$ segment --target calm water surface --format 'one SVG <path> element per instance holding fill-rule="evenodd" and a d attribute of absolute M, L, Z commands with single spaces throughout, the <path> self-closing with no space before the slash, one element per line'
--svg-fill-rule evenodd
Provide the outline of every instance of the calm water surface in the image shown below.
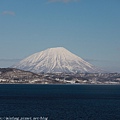
<path fill-rule="evenodd" d="M 12 84 L 1 84 L 0 87 L 0 117 L 14 117 L 48 117 L 48 120 L 120 120 L 120 86 L 118 85 L 40 85 Z"/>

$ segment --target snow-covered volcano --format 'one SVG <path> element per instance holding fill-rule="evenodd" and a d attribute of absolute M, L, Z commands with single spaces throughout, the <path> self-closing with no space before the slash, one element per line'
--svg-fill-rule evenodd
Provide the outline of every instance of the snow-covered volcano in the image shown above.
<path fill-rule="evenodd" d="M 46 73 L 57 73 L 59 72 L 64 73 L 62 72 L 69 73 L 74 73 L 78 72 L 83 73 L 95 73 L 100 72 L 99 69 L 98 69 L 92 65 L 82 59 L 69 51 L 66 49 L 62 47 L 59 47 L 55 48 L 50 48 L 46 50 L 36 53 L 24 59 L 17 64 L 12 67 L 20 69 L 37 73 L 43 72 Z"/>

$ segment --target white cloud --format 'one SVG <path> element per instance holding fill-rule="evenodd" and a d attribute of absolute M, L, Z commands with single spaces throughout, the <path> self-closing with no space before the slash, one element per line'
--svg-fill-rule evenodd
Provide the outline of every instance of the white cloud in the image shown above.
<path fill-rule="evenodd" d="M 15 12 L 11 11 L 3 11 L 2 14 L 4 15 L 8 15 L 15 16 Z"/>
<path fill-rule="evenodd" d="M 81 0 L 48 0 L 48 2 L 61 2 L 66 3 L 73 2 L 77 2 Z"/>

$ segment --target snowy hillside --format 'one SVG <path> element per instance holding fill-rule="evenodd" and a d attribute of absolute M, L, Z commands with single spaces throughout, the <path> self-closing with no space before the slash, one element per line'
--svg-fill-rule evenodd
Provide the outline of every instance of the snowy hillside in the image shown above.
<path fill-rule="evenodd" d="M 101 71 L 95 67 L 82 59 L 69 51 L 62 47 L 58 47 L 56 48 L 50 48 L 46 50 L 36 53 L 24 59 L 17 64 L 11 67 L 24 70 L 31 71 L 37 73 L 43 72 L 46 73 L 57 73 L 59 72 L 72 73 L 70 72 L 74 73 L 78 72 L 83 73 L 96 73 Z"/>

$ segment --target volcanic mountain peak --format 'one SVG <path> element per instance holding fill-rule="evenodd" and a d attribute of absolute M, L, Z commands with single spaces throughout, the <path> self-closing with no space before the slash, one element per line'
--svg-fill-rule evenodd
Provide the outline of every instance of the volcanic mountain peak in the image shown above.
<path fill-rule="evenodd" d="M 59 72 L 72 73 L 70 72 L 74 73 L 79 72 L 84 73 L 88 72 L 89 73 L 93 73 L 100 72 L 99 69 L 98 69 L 92 65 L 82 59 L 69 51 L 66 49 L 62 47 L 58 47 L 54 48 L 50 48 L 46 50 L 36 53 L 24 59 L 14 66 L 12 67 L 20 69 L 34 72 L 38 73 L 42 72 L 49 73 L 55 73 Z"/>

